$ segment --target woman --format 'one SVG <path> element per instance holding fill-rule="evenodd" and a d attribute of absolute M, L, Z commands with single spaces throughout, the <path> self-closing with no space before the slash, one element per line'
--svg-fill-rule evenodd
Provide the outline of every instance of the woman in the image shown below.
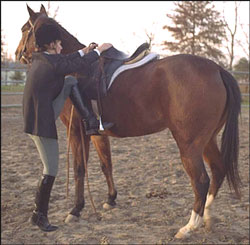
<path fill-rule="evenodd" d="M 62 50 L 60 32 L 54 25 L 44 24 L 35 31 L 36 44 L 41 52 L 34 52 L 32 56 L 32 63 L 28 73 L 27 79 L 24 91 L 23 102 L 24 131 L 34 140 L 44 166 L 42 178 L 39 184 L 35 199 L 35 207 L 31 219 L 31 223 L 38 226 L 42 231 L 53 231 L 59 228 L 50 224 L 47 216 L 51 190 L 58 170 L 58 162 L 59 156 L 56 125 L 55 121 L 59 116 L 64 104 L 65 100 L 69 97 L 82 118 L 86 133 L 88 135 L 98 134 L 99 122 L 96 118 L 93 112 L 90 112 L 83 102 L 78 89 L 77 80 L 72 76 L 65 75 L 82 70 L 86 70 L 90 69 L 90 65 L 98 59 L 101 52 L 105 51 L 113 45 L 105 43 L 98 47 L 93 45 L 68 55 L 64 55 L 60 54 Z M 104 129 L 109 128 L 114 124 L 110 123 L 103 123 Z"/>

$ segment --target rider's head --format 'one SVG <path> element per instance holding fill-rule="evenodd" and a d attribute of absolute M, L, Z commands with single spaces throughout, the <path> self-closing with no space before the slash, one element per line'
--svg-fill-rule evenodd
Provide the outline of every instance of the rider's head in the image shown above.
<path fill-rule="evenodd" d="M 47 51 L 55 53 L 60 53 L 62 48 L 61 45 L 61 36 L 60 31 L 56 26 L 49 24 L 42 24 L 35 32 L 35 36 L 36 44 L 41 51 Z"/>

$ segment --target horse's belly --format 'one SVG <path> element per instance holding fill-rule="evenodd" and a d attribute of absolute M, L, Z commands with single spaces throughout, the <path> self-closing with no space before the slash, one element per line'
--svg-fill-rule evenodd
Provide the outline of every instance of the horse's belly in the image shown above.
<path fill-rule="evenodd" d="M 167 121 L 165 116 L 162 112 L 155 110 L 151 110 L 152 108 L 147 110 L 130 107 L 130 110 L 126 109 L 116 112 L 110 117 L 105 120 L 114 122 L 115 124 L 111 131 L 113 136 L 120 137 L 130 137 L 141 136 L 159 132 L 167 128 Z"/>

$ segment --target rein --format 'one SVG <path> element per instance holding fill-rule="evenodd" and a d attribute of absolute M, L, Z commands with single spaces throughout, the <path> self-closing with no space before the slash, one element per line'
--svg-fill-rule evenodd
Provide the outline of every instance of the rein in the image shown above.
<path fill-rule="evenodd" d="M 96 213 L 96 208 L 94 204 L 94 203 L 90 190 L 89 182 L 88 178 L 87 161 L 86 150 L 85 145 L 85 141 L 83 135 L 83 127 L 81 119 L 80 122 L 80 127 L 81 139 L 83 151 L 83 157 L 85 170 L 85 174 L 87 185 L 89 196 L 92 206 L 95 215 L 98 216 L 97 211 Z"/>
<path fill-rule="evenodd" d="M 66 190 L 66 196 L 68 200 L 69 188 L 69 159 L 70 143 L 70 139 L 71 131 L 72 121 L 74 109 L 74 107 L 72 104 L 71 111 L 69 124 L 68 131 L 68 135 L 67 140 L 68 138 L 67 149 L 67 175 Z"/>
<path fill-rule="evenodd" d="M 82 123 L 80 119 L 80 130 L 82 146 L 83 154 L 84 166 L 85 170 L 85 174 L 87 185 L 89 196 L 93 210 L 95 215 L 98 216 L 94 202 L 91 194 L 90 189 L 88 177 L 87 162 L 85 143 L 83 135 Z M 74 108 L 73 104 L 71 108 L 70 120 L 68 130 L 68 135 L 67 140 L 68 138 L 67 151 L 67 174 L 66 191 L 66 197 L 68 198 L 69 179 L 69 159 L 70 143 L 70 139 L 72 123 Z"/>

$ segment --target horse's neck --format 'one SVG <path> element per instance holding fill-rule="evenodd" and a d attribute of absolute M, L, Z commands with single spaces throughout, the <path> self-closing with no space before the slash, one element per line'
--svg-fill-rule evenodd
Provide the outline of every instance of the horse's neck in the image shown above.
<path fill-rule="evenodd" d="M 63 47 L 62 54 L 66 54 L 74 52 L 85 47 L 85 45 L 81 44 L 77 39 L 64 29 L 63 36 L 62 34 L 63 38 L 62 37 L 63 41 Z"/>
<path fill-rule="evenodd" d="M 62 55 L 63 54 L 68 54 L 76 51 L 81 49 L 85 47 L 84 45 L 79 42 L 73 43 L 75 42 L 70 42 L 63 45 Z"/>

